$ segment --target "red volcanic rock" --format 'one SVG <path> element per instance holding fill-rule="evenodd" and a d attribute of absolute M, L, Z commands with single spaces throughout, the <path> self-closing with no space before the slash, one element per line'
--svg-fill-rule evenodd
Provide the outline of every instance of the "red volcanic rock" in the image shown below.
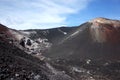
<path fill-rule="evenodd" d="M 16 32 L 11 29 L 1 24 L 0 25 L 0 39 L 1 39 L 8 42 L 9 40 L 14 39 L 15 39 L 15 35 L 14 37 L 13 33 Z"/>
<path fill-rule="evenodd" d="M 120 43 L 120 21 L 118 20 L 113 20 L 102 18 L 97 18 L 92 20 L 89 22 L 93 24 L 92 25 L 90 29 L 93 40 L 101 43 L 106 42 L 113 43 L 111 44 Z"/>
<path fill-rule="evenodd" d="M 3 32 L 9 31 L 7 30 L 9 29 L 5 26 L 1 24 L 0 25 L 0 33 Z"/>

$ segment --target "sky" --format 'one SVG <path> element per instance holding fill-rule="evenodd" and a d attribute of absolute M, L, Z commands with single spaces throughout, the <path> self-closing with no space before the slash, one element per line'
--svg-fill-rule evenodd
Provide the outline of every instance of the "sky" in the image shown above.
<path fill-rule="evenodd" d="M 65 26 L 69 26 L 69 27 L 73 26 L 77 26 L 81 24 L 97 17 L 103 17 L 112 19 L 116 19 L 120 20 L 120 0 L 0 0 L 0 23 L 14 29 L 20 30 L 29 29 L 45 29 L 58 27 Z"/>

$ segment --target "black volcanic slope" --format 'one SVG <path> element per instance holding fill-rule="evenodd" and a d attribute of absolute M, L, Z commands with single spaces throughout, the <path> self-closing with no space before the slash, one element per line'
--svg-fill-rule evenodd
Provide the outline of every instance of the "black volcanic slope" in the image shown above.
<path fill-rule="evenodd" d="M 14 46 L 9 44 L 5 42 L 0 40 L 0 80 L 38 80 L 36 79 L 43 80 L 49 80 L 43 70 L 45 68 L 41 68 L 41 66 L 45 63 L 43 62 L 42 62 L 39 60 L 29 55 L 28 55 L 19 49 Z"/>
<path fill-rule="evenodd" d="M 52 59 L 58 58 L 71 59 L 69 60 L 76 59 L 76 61 L 81 60 L 91 59 L 98 60 L 120 60 L 120 48 L 119 44 L 120 44 L 119 36 L 120 30 L 115 30 L 112 24 L 106 24 L 108 23 L 103 24 L 99 23 L 96 23 L 95 27 L 97 28 L 98 25 L 104 30 L 102 37 L 104 41 L 104 33 L 105 34 L 109 37 L 114 37 L 109 39 L 105 42 L 104 42 L 103 43 L 101 38 L 99 43 L 99 41 L 94 41 L 92 34 L 98 34 L 91 31 L 91 26 L 95 25 L 94 24 L 94 23 L 87 22 L 79 26 L 75 27 L 63 27 L 50 29 L 42 30 L 25 30 L 29 32 L 34 31 L 36 32 L 36 34 L 32 34 L 31 32 L 30 38 L 33 39 L 42 38 L 49 39 L 47 40 L 53 44 L 51 48 L 44 54 L 42 55 L 45 55 L 47 57 L 54 58 Z M 118 41 L 118 43 L 109 44 L 110 40 L 111 42 L 112 40 L 116 40 L 114 41 L 115 43 L 117 39 Z M 116 39 L 115 35 L 118 35 L 118 38 Z M 63 34 L 63 32 L 65 32 L 68 34 Z M 102 32 L 101 28 L 99 30 Z M 108 35 L 111 33 L 112 33 L 112 35 Z M 118 34 L 113 34 L 116 33 Z"/>
<path fill-rule="evenodd" d="M 52 44 L 51 46 L 46 49 L 48 50 L 42 51 L 45 53 L 40 52 L 41 56 L 45 56 L 46 58 L 42 61 L 37 58 L 34 57 L 25 53 L 24 48 L 23 50 L 18 48 L 11 43 L 9 45 L 9 41 L 7 39 L 3 39 L 7 36 L 11 37 L 13 35 L 9 33 L 15 33 L 8 28 L 7 28 L 2 25 L 0 25 L 1 34 L 0 37 L 0 80 L 52 80 L 120 80 L 120 21 L 118 20 L 113 20 L 102 18 L 97 18 L 93 20 L 92 20 L 81 25 L 77 27 L 68 27 L 70 28 L 64 27 L 51 29 L 39 30 L 32 30 L 18 31 L 18 35 L 20 31 L 20 33 L 24 34 L 22 36 L 28 37 L 32 40 L 37 41 L 37 39 L 43 40 L 43 44 L 48 44 L 46 43 Z M 35 45 L 32 47 L 35 48 Z M 25 34 L 25 32 L 27 33 L 29 34 Z M 19 36 L 15 36 L 18 37 L 19 39 Z M 45 42 L 44 41 L 47 41 L 47 43 Z M 5 34 L 4 36 L 2 35 Z"/>
<path fill-rule="evenodd" d="M 91 39 L 87 37 L 89 37 L 88 30 L 88 26 L 92 25 L 88 23 L 85 23 L 85 24 L 76 29 L 76 30 L 66 37 L 65 36 L 65 40 L 64 38 L 62 42 L 61 40 L 61 43 L 57 45 L 53 45 L 53 46 L 49 51 L 49 52 L 45 54 L 46 56 L 50 55 L 52 57 L 58 57 L 56 56 L 61 57 L 59 56 L 66 58 L 70 55 L 72 55 L 73 52 L 74 53 L 75 53 L 75 51 L 81 53 L 79 52 L 80 50 L 78 48 L 82 47 L 83 44 L 83 46 L 88 45 L 89 41 L 90 42 L 92 41 L 88 39 Z M 84 30 L 84 32 L 78 31 L 80 30 Z M 73 54 L 74 56 L 75 54 Z"/>
<path fill-rule="evenodd" d="M 41 38 L 45 38 L 49 40 L 49 42 L 54 43 L 52 44 L 57 44 L 59 42 L 63 39 L 65 39 L 63 38 L 69 35 L 77 29 L 77 27 L 62 27 L 58 28 L 49 29 L 41 30 L 36 30 L 38 29 L 34 30 L 36 29 L 30 30 L 24 30 L 29 32 L 34 31 L 36 32 L 36 34 L 32 33 L 34 34 L 31 33 L 30 38 L 34 40 L 35 39 Z M 63 32 L 66 32 L 67 34 L 66 36 Z"/>
<path fill-rule="evenodd" d="M 91 34 L 92 34 L 90 30 L 91 29 L 91 25 L 93 24 L 90 23 L 86 23 L 80 26 L 73 32 L 62 40 L 60 44 L 54 45 L 52 46 L 46 54 L 44 54 L 45 56 L 53 58 L 59 57 L 60 58 L 68 59 L 73 60 L 71 59 L 76 59 L 76 61 L 86 59 L 101 60 L 120 60 L 120 53 L 119 55 L 120 51 L 120 44 L 119 40 L 117 44 L 109 44 L 108 42 L 109 40 L 105 42 L 100 42 L 94 41 Z M 118 32 L 117 30 L 116 32 Z"/>
<path fill-rule="evenodd" d="M 40 37 L 40 36 L 46 38 L 51 42 L 54 44 L 49 49 L 46 53 L 43 54 L 43 55 L 50 58 L 50 60 L 48 60 L 51 64 L 53 66 L 57 69 L 64 72 L 72 77 L 76 80 L 119 80 L 120 78 L 120 61 L 120 43 L 119 36 L 120 34 L 118 34 L 120 31 L 119 29 L 114 29 L 114 25 L 112 28 L 111 24 L 105 24 L 95 23 L 95 26 L 94 23 L 87 22 L 75 28 L 59 28 L 44 30 L 31 30 L 37 32 L 37 34 L 32 34 L 35 35 L 39 35 L 39 37 L 34 36 L 36 39 Z M 113 39 L 114 41 L 114 38 L 117 38 L 117 40 L 115 40 L 115 45 L 113 40 L 113 42 L 110 42 L 110 38 L 109 40 L 103 37 L 107 34 L 107 36 L 111 36 Z M 69 33 L 65 35 L 58 30 L 58 29 L 62 29 L 62 31 L 66 31 L 67 33 Z M 94 31 L 96 31 L 100 33 L 99 36 L 97 32 L 97 38 L 92 36 L 96 33 Z M 44 36 L 43 32 L 47 32 L 45 31 L 49 32 L 45 35 Z M 113 37 L 113 34 L 118 36 L 118 39 L 117 37 Z M 112 35 L 110 34 L 107 33 L 112 33 Z M 105 43 L 104 40 L 104 39 L 106 39 Z M 67 31 L 65 30 L 69 30 Z M 33 38 L 32 36 L 31 38 Z M 94 29 L 95 27 L 95 30 Z M 105 33 L 102 33 L 103 32 Z"/>

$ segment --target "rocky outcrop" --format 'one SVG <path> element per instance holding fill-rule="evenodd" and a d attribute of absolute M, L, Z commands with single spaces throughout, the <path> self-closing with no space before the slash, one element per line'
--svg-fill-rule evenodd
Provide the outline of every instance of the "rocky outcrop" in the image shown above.
<path fill-rule="evenodd" d="M 116 44 L 120 43 L 120 21 L 118 20 L 112 20 L 104 18 L 97 18 L 90 21 L 90 23 L 92 23 L 91 29 L 91 33 L 93 40 L 101 43 L 103 42 L 107 43 Z"/>
<path fill-rule="evenodd" d="M 45 44 L 44 40 L 41 39 L 36 42 L 27 37 L 18 31 L 10 29 L 2 25 L 0 27 L 2 31 L 0 33 L 1 34 L 0 39 L 0 80 L 62 80 L 74 80 L 73 78 L 68 75 L 57 70 L 46 61 L 44 59 L 45 57 L 40 54 L 39 51 L 44 49 L 45 51 Z M 30 50 L 33 48 L 35 50 Z M 9 41 L 12 40 L 12 42 Z M 34 54 L 32 53 L 33 51 L 34 53 Z"/>

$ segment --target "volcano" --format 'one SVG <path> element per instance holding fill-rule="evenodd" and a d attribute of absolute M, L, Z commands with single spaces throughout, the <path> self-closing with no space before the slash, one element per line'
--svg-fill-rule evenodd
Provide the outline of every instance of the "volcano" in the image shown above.
<path fill-rule="evenodd" d="M 101 60 L 120 60 L 120 26 L 120 21 L 118 20 L 112 20 L 104 18 L 96 18 L 94 19 L 89 21 L 79 26 L 72 28 L 71 27 L 67 28 L 63 27 L 64 28 L 52 29 L 53 30 L 55 30 L 59 32 L 53 32 L 50 30 L 48 30 L 49 32 L 50 33 L 46 35 L 48 36 L 43 36 L 46 38 L 50 40 L 53 44 L 51 48 L 49 48 L 48 52 L 42 55 L 48 56 L 46 57 L 57 58 L 55 57 L 64 58 L 80 60 L 86 59 Z M 68 34 L 65 34 L 59 31 L 59 29 L 60 30 L 67 33 Z M 53 35 L 51 38 L 48 38 L 49 35 Z M 55 40 L 57 41 L 54 41 Z"/>
<path fill-rule="evenodd" d="M 1 50 L 0 57 L 0 71 L 1 69 L 0 75 L 0 79 L 6 79 L 6 80 L 10 79 L 17 80 L 21 79 L 36 80 L 89 80 L 120 80 L 120 20 L 114 20 L 100 17 L 91 20 L 82 24 L 78 26 L 68 27 L 60 27 L 56 28 L 39 30 L 40 29 L 19 30 L 11 29 L 1 24 L 0 25 L 0 52 Z M 38 69 L 41 72 L 37 72 Z M 28 71 L 25 74 L 24 71 Z M 2 71 L 4 70 L 9 70 L 7 71 Z M 32 73 L 34 73 L 33 77 Z"/>

